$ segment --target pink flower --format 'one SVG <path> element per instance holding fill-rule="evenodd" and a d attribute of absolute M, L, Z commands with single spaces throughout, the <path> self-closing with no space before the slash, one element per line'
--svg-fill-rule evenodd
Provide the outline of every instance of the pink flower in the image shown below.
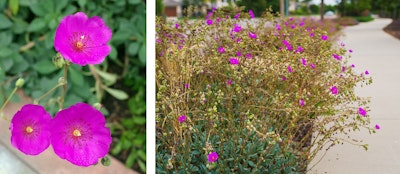
<path fill-rule="evenodd" d="M 292 73 L 293 70 L 292 69 L 289 65 L 287 68 L 290 73 Z"/>
<path fill-rule="evenodd" d="M 232 81 L 231 80 L 227 80 L 226 83 L 227 85 L 231 85 L 232 83 Z"/>
<path fill-rule="evenodd" d="M 251 59 L 252 58 L 252 54 L 251 53 L 247 53 L 246 56 L 246 58 Z"/>
<path fill-rule="evenodd" d="M 375 126 L 376 131 L 377 130 L 381 129 L 380 128 L 380 127 L 377 123 Z"/>
<path fill-rule="evenodd" d="M 37 155 L 47 149 L 50 144 L 50 131 L 51 115 L 45 111 L 44 107 L 39 105 L 27 104 L 22 107 L 12 118 L 10 127 L 11 133 L 11 144 L 16 148 L 25 154 L 30 155 Z"/>
<path fill-rule="evenodd" d="M 349 52 L 352 53 L 354 51 L 350 49 L 349 48 Z"/>
<path fill-rule="evenodd" d="M 296 28 L 296 25 L 293 24 L 292 26 L 291 24 L 291 28 L 294 29 Z"/>
<path fill-rule="evenodd" d="M 368 70 L 366 70 L 365 73 L 367 76 L 369 74 Z"/>
<path fill-rule="evenodd" d="M 242 56 L 242 54 L 239 50 L 236 54 L 238 57 Z"/>
<path fill-rule="evenodd" d="M 230 64 L 234 65 L 238 65 L 239 64 L 239 60 L 235 58 L 230 58 Z"/>
<path fill-rule="evenodd" d="M 255 16 L 252 10 L 249 10 L 249 14 L 251 19 L 255 18 Z"/>
<path fill-rule="evenodd" d="M 178 120 L 180 123 L 185 122 L 187 118 L 186 115 L 181 115 L 178 119 Z"/>
<path fill-rule="evenodd" d="M 284 76 L 280 79 L 282 79 L 282 81 L 286 81 L 287 78 Z"/>
<path fill-rule="evenodd" d="M 249 32 L 249 34 L 248 34 L 250 38 L 255 39 L 257 38 L 257 35 L 255 33 Z"/>
<path fill-rule="evenodd" d="M 235 24 L 234 27 L 233 31 L 236 32 L 240 32 L 242 29 L 240 25 Z"/>
<path fill-rule="evenodd" d="M 208 156 L 208 161 L 212 163 L 216 161 L 217 161 L 218 157 L 218 156 L 217 152 L 211 152 Z"/>
<path fill-rule="evenodd" d="M 358 113 L 363 116 L 365 117 L 366 115 L 366 111 L 362 108 L 360 106 L 359 111 Z"/>
<path fill-rule="evenodd" d="M 237 19 L 240 17 L 240 13 L 236 14 L 235 13 L 234 18 Z"/>
<path fill-rule="evenodd" d="M 338 94 L 338 90 L 336 86 L 332 86 L 331 89 L 330 89 L 332 94 L 334 95 Z"/>
<path fill-rule="evenodd" d="M 275 28 L 275 29 L 279 31 L 280 29 L 281 31 L 281 28 L 279 24 L 277 24 Z"/>
<path fill-rule="evenodd" d="M 84 103 L 77 103 L 70 107 L 58 112 L 51 123 L 52 130 L 51 141 L 54 151 L 59 157 L 79 166 L 89 166 L 97 163 L 99 159 L 103 157 L 108 153 L 112 139 L 111 136 L 110 131 L 105 125 L 106 121 L 102 113 L 88 104 Z"/>
<path fill-rule="evenodd" d="M 184 86 L 187 90 L 190 86 L 190 85 L 186 83 L 185 85 L 184 83 Z"/>
<path fill-rule="evenodd" d="M 294 52 L 299 53 L 300 53 L 304 51 L 302 47 L 300 46 L 299 45 L 296 51 Z"/>
<path fill-rule="evenodd" d="M 323 36 L 322 34 L 321 39 L 325 41 L 328 39 L 328 36 L 324 35 Z"/>
<path fill-rule="evenodd" d="M 310 33 L 310 37 L 314 37 L 315 34 L 314 33 Z"/>
<path fill-rule="evenodd" d="M 333 57 L 338 60 L 341 60 L 342 58 L 343 57 L 336 54 L 333 54 Z"/>
<path fill-rule="evenodd" d="M 302 57 L 301 62 L 303 65 L 303 66 L 307 66 L 307 62 L 305 58 L 303 58 Z"/>
<path fill-rule="evenodd" d="M 342 71 L 343 73 L 346 69 L 343 65 L 342 67 Z"/>
<path fill-rule="evenodd" d="M 175 26 L 176 30 L 177 29 L 180 27 L 179 23 L 176 23 Z"/>
<path fill-rule="evenodd" d="M 222 46 L 218 48 L 218 52 L 221 53 L 225 53 L 225 51 L 224 46 L 223 48 Z"/>
<path fill-rule="evenodd" d="M 111 31 L 100 17 L 96 16 L 89 18 L 82 12 L 78 12 L 73 15 L 69 15 L 63 18 L 60 23 L 56 30 L 54 44 L 56 51 L 60 53 L 63 57 L 65 59 L 75 64 L 80 64 L 78 65 L 84 66 L 88 64 L 99 64 L 103 62 L 105 58 L 111 51 L 111 47 L 106 43 L 112 38 L 112 33 Z"/>
<path fill-rule="evenodd" d="M 310 64 L 310 67 L 314 69 L 315 68 L 315 64 Z"/>
<path fill-rule="evenodd" d="M 299 100 L 299 105 L 302 106 L 304 106 L 304 100 L 302 99 Z"/>
<path fill-rule="evenodd" d="M 207 25 L 212 25 L 213 24 L 213 20 L 209 19 L 206 21 Z"/>

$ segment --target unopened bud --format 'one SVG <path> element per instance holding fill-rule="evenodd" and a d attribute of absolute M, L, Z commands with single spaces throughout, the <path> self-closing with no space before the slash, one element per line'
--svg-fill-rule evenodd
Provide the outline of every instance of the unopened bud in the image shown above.
<path fill-rule="evenodd" d="M 98 110 L 102 110 L 100 109 L 103 108 L 103 105 L 99 103 L 94 103 L 93 106 L 95 108 Z"/>
<path fill-rule="evenodd" d="M 105 166 L 109 166 L 111 163 L 111 161 L 109 157 L 107 156 L 106 156 L 102 158 L 101 161 L 102 165 Z"/>
<path fill-rule="evenodd" d="M 16 87 L 21 88 L 24 84 L 25 80 L 24 82 L 24 79 L 20 78 L 16 81 L 15 85 L 16 83 Z"/>

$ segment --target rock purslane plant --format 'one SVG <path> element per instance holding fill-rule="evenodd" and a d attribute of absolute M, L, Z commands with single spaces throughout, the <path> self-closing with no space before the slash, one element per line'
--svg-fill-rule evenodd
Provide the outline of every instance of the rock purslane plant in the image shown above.
<path fill-rule="evenodd" d="M 254 18 L 254 14 L 247 12 L 240 12 L 236 14 L 229 14 L 214 9 L 204 20 L 190 20 L 168 21 L 162 18 L 157 18 L 156 63 L 156 95 L 157 161 L 156 166 L 158 172 L 168 172 L 254 173 L 290 173 L 305 172 L 309 161 L 315 157 L 318 151 L 342 142 L 349 142 L 367 148 L 367 144 L 358 144 L 357 140 L 342 137 L 353 131 L 363 130 L 372 133 L 380 127 L 371 127 L 368 112 L 368 99 L 357 96 L 353 91 L 357 85 L 368 85 L 373 82 L 368 71 L 356 69 L 351 63 L 351 52 L 339 41 L 340 27 L 328 21 L 323 22 L 307 18 L 277 18 L 268 12 L 259 17 Z"/>

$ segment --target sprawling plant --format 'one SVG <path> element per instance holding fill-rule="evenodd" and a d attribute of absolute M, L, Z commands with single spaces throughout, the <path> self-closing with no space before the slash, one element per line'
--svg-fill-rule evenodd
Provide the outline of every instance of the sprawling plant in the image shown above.
<path fill-rule="evenodd" d="M 368 99 L 356 96 L 354 90 L 357 85 L 369 85 L 372 81 L 367 70 L 360 74 L 354 65 L 349 63 L 352 50 L 347 50 L 342 43 L 338 42 L 339 27 L 327 21 L 323 22 L 304 18 L 276 18 L 268 12 L 257 18 L 250 12 L 240 12 L 236 14 L 228 14 L 214 9 L 204 20 L 184 20 L 172 22 L 158 17 L 156 27 L 157 31 L 156 50 L 156 88 L 157 168 L 158 172 L 168 172 L 254 173 L 291 173 L 304 172 L 309 161 L 315 157 L 317 152 L 327 147 L 346 141 L 357 144 L 356 140 L 338 135 L 348 135 L 349 132 L 364 129 L 371 132 L 376 130 L 369 125 L 368 106 Z"/>

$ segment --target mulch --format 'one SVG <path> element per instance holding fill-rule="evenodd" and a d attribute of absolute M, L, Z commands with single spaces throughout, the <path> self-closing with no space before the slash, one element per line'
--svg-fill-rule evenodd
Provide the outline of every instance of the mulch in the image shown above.
<path fill-rule="evenodd" d="M 400 19 L 393 19 L 392 23 L 385 27 L 383 30 L 394 37 L 395 37 L 400 40 Z"/>

